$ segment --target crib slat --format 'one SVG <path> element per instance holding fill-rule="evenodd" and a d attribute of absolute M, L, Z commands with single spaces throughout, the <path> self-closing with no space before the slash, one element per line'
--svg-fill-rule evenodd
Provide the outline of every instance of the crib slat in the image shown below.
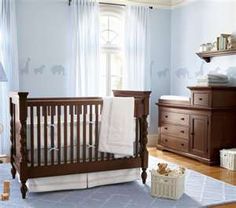
<path fill-rule="evenodd" d="M 101 154 L 101 159 L 103 162 L 104 158 L 104 152 L 99 153 Z M 101 115 L 102 111 L 102 106 L 100 106 L 100 110 L 99 115 Z"/>
<path fill-rule="evenodd" d="M 92 128 L 93 128 L 92 119 L 93 114 L 92 113 L 93 107 L 91 104 L 89 107 L 89 145 L 93 145 L 93 141 Z M 89 160 L 91 163 L 92 159 L 92 155 L 93 147 L 90 147 L 89 150 Z"/>
<path fill-rule="evenodd" d="M 74 114 L 73 105 L 71 105 L 70 108 L 70 114 L 71 118 L 70 125 L 70 155 L 71 163 L 73 163 L 74 153 L 74 141 L 73 143 L 74 137 Z"/>
<path fill-rule="evenodd" d="M 57 123 L 57 130 L 58 132 L 57 131 L 58 139 L 57 137 L 58 141 L 58 164 L 61 164 L 61 107 L 59 104 L 57 107 L 57 120 L 58 118 Z"/>
<path fill-rule="evenodd" d="M 109 160 L 110 160 L 111 154 L 110 153 L 106 153 L 106 159 Z"/>
<path fill-rule="evenodd" d="M 87 105 L 83 105 L 83 162 L 87 161 L 86 160 L 86 119 L 87 109 Z"/>
<path fill-rule="evenodd" d="M 98 105 L 95 105 L 95 161 L 99 160 L 98 159 L 98 136 L 99 138 L 98 133 Z"/>
<path fill-rule="evenodd" d="M 138 157 L 138 148 L 139 140 L 138 142 L 139 138 L 139 123 L 138 118 L 135 118 L 135 156 Z"/>
<path fill-rule="evenodd" d="M 38 139 L 37 137 L 38 143 L 38 148 L 37 146 L 38 154 L 38 166 L 41 166 L 41 123 L 40 110 L 40 106 L 37 106 L 36 110 L 37 108 L 37 135 Z"/>
<path fill-rule="evenodd" d="M 67 105 L 64 105 L 64 162 L 66 165 L 67 161 Z"/>
<path fill-rule="evenodd" d="M 80 161 L 80 131 L 81 133 L 80 128 L 80 118 L 81 110 L 81 106 L 78 105 L 77 108 L 77 163 L 81 162 Z"/>
<path fill-rule="evenodd" d="M 48 131 L 47 116 L 47 106 L 43 106 L 44 123 L 44 162 L 46 167 L 48 164 L 48 133 L 47 129 Z"/>
<path fill-rule="evenodd" d="M 30 109 L 30 134 L 31 136 L 30 135 L 31 150 L 30 148 L 31 152 L 31 167 L 35 166 L 34 165 L 34 119 L 33 110 L 33 106 L 31 106 Z"/>
<path fill-rule="evenodd" d="M 16 107 L 17 106 L 13 105 L 13 138 L 16 138 Z M 13 139 L 13 144 L 14 148 L 13 152 L 15 156 L 16 154 L 16 141 L 17 140 Z"/>
<path fill-rule="evenodd" d="M 55 110 L 55 106 L 51 106 L 51 148 L 56 148 L 55 147 L 54 136 L 54 120 Z M 51 165 L 54 165 L 54 157 L 55 149 L 53 149 L 51 152 Z"/>

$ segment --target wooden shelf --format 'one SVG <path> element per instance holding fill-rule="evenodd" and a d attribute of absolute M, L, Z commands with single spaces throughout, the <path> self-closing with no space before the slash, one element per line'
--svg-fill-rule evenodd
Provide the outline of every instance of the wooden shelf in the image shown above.
<path fill-rule="evenodd" d="M 232 49 L 228 50 L 224 50 L 216 51 L 203 52 L 197 53 L 198 56 L 203 59 L 208 63 L 210 62 L 212 57 L 222 56 L 235 55 L 236 55 L 236 49 Z"/>

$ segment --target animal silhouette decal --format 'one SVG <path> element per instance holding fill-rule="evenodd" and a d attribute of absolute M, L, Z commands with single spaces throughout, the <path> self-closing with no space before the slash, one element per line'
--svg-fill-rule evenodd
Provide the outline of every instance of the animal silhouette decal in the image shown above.
<path fill-rule="evenodd" d="M 188 72 L 187 68 L 179 68 L 175 71 L 175 75 L 179 78 L 190 78 L 189 74 L 189 70 Z"/>
<path fill-rule="evenodd" d="M 166 77 L 169 73 L 169 69 L 167 68 L 164 69 L 157 72 L 158 77 L 162 78 L 160 77 Z"/>
<path fill-rule="evenodd" d="M 196 77 L 203 76 L 204 74 L 204 70 L 203 70 L 205 62 L 206 61 L 202 61 L 200 68 L 200 70 L 195 73 Z"/>
<path fill-rule="evenodd" d="M 61 65 L 56 65 L 52 67 L 51 70 L 51 71 L 54 75 L 59 74 L 60 76 L 60 74 L 64 75 L 65 73 L 65 68 Z"/>
<path fill-rule="evenodd" d="M 30 68 L 31 59 L 32 58 L 28 57 L 25 62 L 23 67 L 21 68 L 20 69 L 20 73 L 23 74 L 27 75 L 28 74 L 31 72 L 32 72 L 36 75 L 40 75 L 44 74 L 46 68 L 46 64 L 45 66 L 44 64 L 39 66 L 40 67 L 33 68 L 31 71 Z M 50 72 L 54 75 L 65 75 L 65 68 L 61 65 L 53 65 L 50 70 Z"/>
<path fill-rule="evenodd" d="M 44 70 L 46 66 L 45 65 L 41 65 L 40 67 L 34 69 L 34 73 L 36 74 L 40 73 L 38 74 L 43 74 Z"/>
<path fill-rule="evenodd" d="M 20 73 L 23 74 L 28 74 L 29 72 L 29 66 L 31 61 L 32 60 L 28 57 L 24 65 L 24 67 L 20 69 Z"/>

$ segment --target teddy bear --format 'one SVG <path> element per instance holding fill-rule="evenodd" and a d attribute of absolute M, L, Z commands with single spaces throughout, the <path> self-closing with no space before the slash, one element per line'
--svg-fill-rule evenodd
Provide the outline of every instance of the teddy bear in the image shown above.
<path fill-rule="evenodd" d="M 168 175 L 171 171 L 168 167 L 167 169 L 168 165 L 167 163 L 158 163 L 157 167 L 158 166 L 157 172 L 161 175 L 164 175 L 168 176 Z"/>

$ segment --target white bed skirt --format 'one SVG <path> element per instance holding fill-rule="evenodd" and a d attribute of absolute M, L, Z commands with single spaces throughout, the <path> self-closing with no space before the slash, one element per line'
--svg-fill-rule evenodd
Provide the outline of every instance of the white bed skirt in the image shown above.
<path fill-rule="evenodd" d="M 65 190 L 82 189 L 89 188 L 97 186 L 112 184 L 128 182 L 133 181 L 140 179 L 140 169 L 138 168 L 132 168 L 134 169 L 129 169 L 110 171 L 96 172 L 92 173 L 80 174 L 74 174 L 62 176 L 51 177 L 47 177 L 32 179 L 27 180 L 27 185 L 29 192 L 43 192 L 54 191 Z"/>

